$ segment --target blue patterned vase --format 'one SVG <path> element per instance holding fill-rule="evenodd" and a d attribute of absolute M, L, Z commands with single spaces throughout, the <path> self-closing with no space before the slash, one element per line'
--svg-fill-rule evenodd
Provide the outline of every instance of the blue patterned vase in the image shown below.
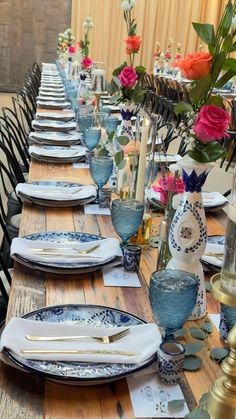
<path fill-rule="evenodd" d="M 135 105 L 131 103 L 132 104 L 122 104 L 121 107 L 121 111 L 122 121 L 118 131 L 119 135 L 123 135 L 128 137 L 131 141 L 132 140 L 134 139 L 134 135 L 131 119 L 135 114 L 136 107 Z"/>
<path fill-rule="evenodd" d="M 203 270 L 200 259 L 204 253 L 207 239 L 207 232 L 205 212 L 202 200 L 201 189 L 212 166 L 211 164 L 203 164 L 189 158 L 181 160 L 178 164 L 182 170 L 182 174 L 185 190 L 183 197 L 177 209 L 170 228 L 169 239 L 169 246 L 172 257 L 167 266 L 170 269 L 177 269 L 195 274 L 199 279 L 199 290 L 195 307 L 190 318 L 192 320 L 201 318 L 206 315 L 206 300 L 204 278 Z"/>

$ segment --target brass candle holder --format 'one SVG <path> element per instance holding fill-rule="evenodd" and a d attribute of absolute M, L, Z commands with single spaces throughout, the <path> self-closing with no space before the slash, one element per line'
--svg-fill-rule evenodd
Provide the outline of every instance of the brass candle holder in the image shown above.
<path fill-rule="evenodd" d="M 236 324 L 229 333 L 228 336 L 228 342 L 230 349 L 229 355 L 222 363 L 221 368 L 224 374 L 224 376 L 217 379 L 210 388 L 207 401 L 207 409 L 211 419 L 235 419 L 236 399 Z M 232 294 L 221 287 L 220 280 L 220 274 L 216 274 L 211 279 L 211 288 L 213 296 L 219 301 L 224 304 L 232 307 L 236 307 L 236 297 Z"/>

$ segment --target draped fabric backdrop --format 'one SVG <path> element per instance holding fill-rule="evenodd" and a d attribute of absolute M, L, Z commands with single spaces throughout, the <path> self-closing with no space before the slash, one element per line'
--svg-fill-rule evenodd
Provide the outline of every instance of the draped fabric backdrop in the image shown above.
<path fill-rule="evenodd" d="M 191 22 L 207 22 L 217 26 L 227 1 L 225 0 L 137 0 L 133 13 L 138 25 L 137 34 L 141 36 L 142 42 L 140 53 L 136 60 L 135 64 L 143 64 L 149 73 L 153 70 L 154 60 L 153 55 L 155 51 L 157 40 L 161 45 L 161 51 L 165 52 L 169 39 L 172 38 L 173 42 L 173 48 L 172 55 L 176 52 L 177 43 L 181 42 L 183 57 L 187 53 L 197 51 L 201 42 L 197 37 L 192 27 Z M 107 70 L 107 79 L 110 79 L 112 70 L 122 63 L 126 58 L 124 41 L 127 37 L 126 28 L 121 7 L 121 0 L 72 0 L 72 27 L 78 41 L 83 35 L 83 21 L 90 14 L 94 22 L 94 27 L 91 32 L 91 36 L 90 57 L 95 61 L 104 62 Z"/>

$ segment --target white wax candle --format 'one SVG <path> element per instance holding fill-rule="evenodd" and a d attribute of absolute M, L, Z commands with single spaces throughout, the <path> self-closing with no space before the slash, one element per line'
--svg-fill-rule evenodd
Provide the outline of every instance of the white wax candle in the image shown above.
<path fill-rule="evenodd" d="M 147 147 L 148 133 L 149 129 L 148 125 L 144 124 L 142 131 L 141 143 L 139 159 L 138 174 L 136 192 L 136 200 L 143 201 L 144 199 L 144 185 L 145 177 L 146 163 Z"/>

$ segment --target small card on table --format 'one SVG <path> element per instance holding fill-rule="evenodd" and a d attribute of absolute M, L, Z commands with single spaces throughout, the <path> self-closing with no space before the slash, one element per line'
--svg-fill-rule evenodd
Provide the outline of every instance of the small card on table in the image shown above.
<path fill-rule="evenodd" d="M 89 169 L 89 163 L 81 162 L 81 163 L 80 162 L 76 163 L 73 163 L 73 168 L 79 169 L 77 168 L 85 169 Z"/>
<path fill-rule="evenodd" d="M 110 215 L 111 213 L 109 208 L 100 208 L 98 204 L 89 204 L 84 206 L 84 210 L 85 214 L 90 215 L 88 214 L 97 215 Z"/>
<path fill-rule="evenodd" d="M 111 268 L 107 267 L 109 268 L 102 268 L 104 284 L 106 286 L 112 286 L 131 287 L 141 287 L 141 285 L 137 273 L 130 272 L 126 272 L 123 267 Z"/>

